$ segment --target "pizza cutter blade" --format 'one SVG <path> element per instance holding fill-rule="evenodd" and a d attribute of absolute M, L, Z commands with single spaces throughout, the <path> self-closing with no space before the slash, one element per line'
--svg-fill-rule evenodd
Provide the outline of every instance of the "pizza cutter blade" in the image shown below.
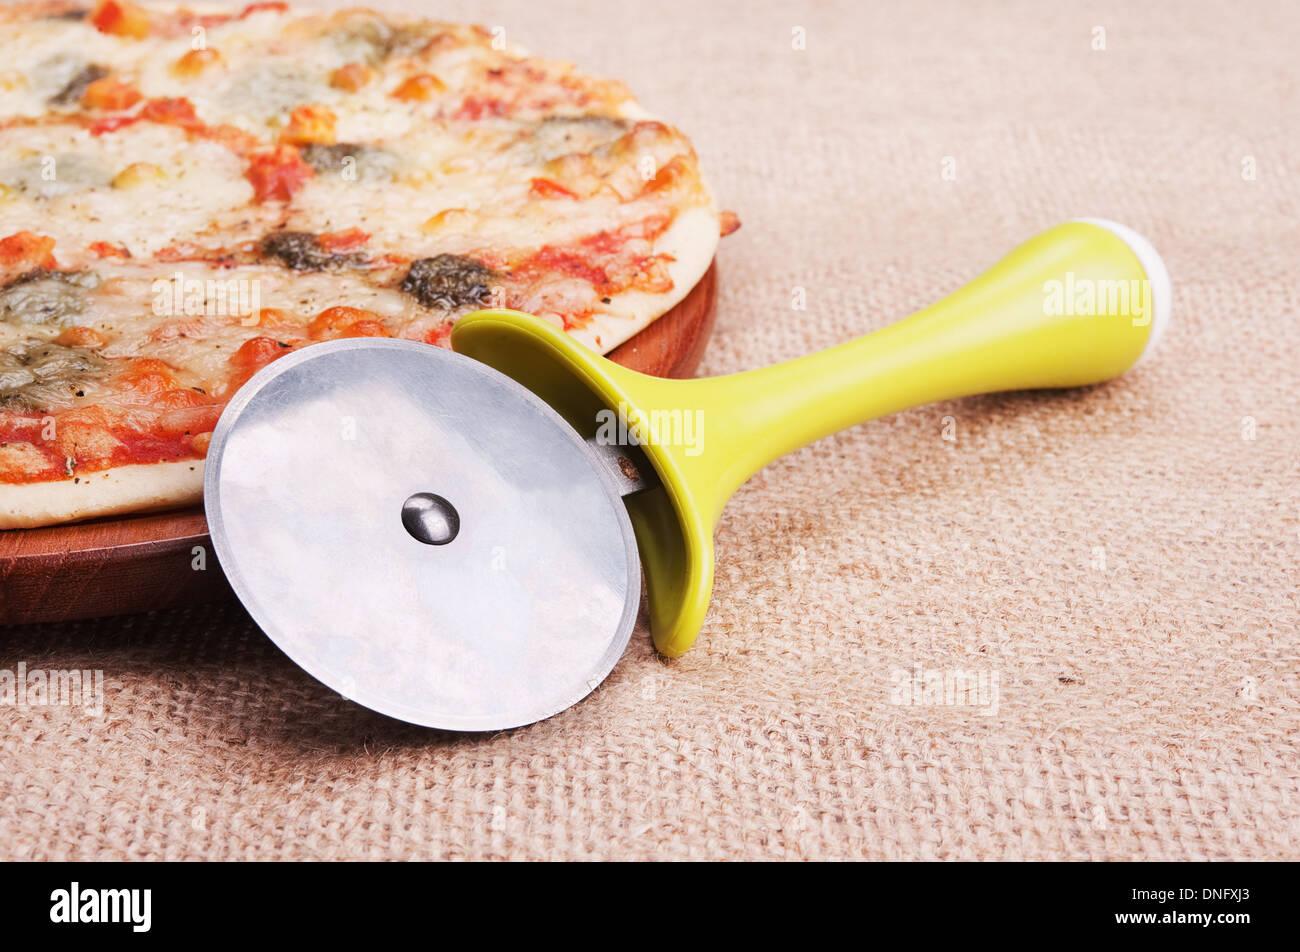
<path fill-rule="evenodd" d="M 635 622 L 640 596 L 640 564 L 618 481 L 571 427 L 539 398 L 485 365 L 447 350 L 413 342 L 360 338 L 317 344 L 272 363 L 237 393 L 213 433 L 205 476 L 205 507 L 214 548 L 233 589 L 259 626 L 301 667 L 332 689 L 372 709 L 416 724 L 465 731 L 503 729 L 543 719 L 577 702 L 603 680 L 622 654 Z"/>
<path fill-rule="evenodd" d="M 965 288 L 902 322 L 817 354 L 733 376 L 679 381 L 644 376 L 599 357 L 548 322 L 498 308 L 467 315 L 452 330 L 453 353 L 408 342 L 362 339 L 315 345 L 268 365 L 237 393 L 213 434 L 205 478 L 205 500 L 214 546 L 233 587 L 256 621 L 291 658 L 327 685 L 370 708 L 415 723 L 457 730 L 503 729 L 542 719 L 583 698 L 612 670 L 634 627 L 643 564 L 654 643 L 668 657 L 688 651 L 702 624 L 713 586 L 713 528 L 729 496 L 758 469 L 781 455 L 847 426 L 928 402 L 1009 389 L 1082 386 L 1113 378 L 1134 365 L 1157 341 L 1170 315 L 1170 280 L 1158 255 L 1142 237 L 1112 222 L 1085 220 L 1060 225 L 1025 243 Z M 610 442 L 629 455 L 644 453 L 639 474 L 607 463 Z"/>

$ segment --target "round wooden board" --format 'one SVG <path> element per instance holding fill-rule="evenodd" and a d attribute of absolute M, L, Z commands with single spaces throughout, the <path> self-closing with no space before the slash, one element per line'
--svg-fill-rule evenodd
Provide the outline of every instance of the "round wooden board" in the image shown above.
<path fill-rule="evenodd" d="M 0 532 L 0 624 L 59 621 L 147 611 L 205 602 L 233 595 L 212 552 L 202 506 L 174 512 L 98 520 L 72 525 Z M 701 359 L 713 326 L 716 294 L 716 263 L 678 305 L 607 356 L 620 364 L 648 374 L 679 378 L 693 375 Z"/>

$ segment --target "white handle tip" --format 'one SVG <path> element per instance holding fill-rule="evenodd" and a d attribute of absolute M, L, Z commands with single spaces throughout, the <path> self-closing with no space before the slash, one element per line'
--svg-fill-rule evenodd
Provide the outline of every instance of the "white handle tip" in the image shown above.
<path fill-rule="evenodd" d="M 1125 242 L 1138 259 L 1147 277 L 1152 306 L 1152 324 L 1146 344 L 1135 365 L 1146 359 L 1154 349 L 1169 323 L 1172 306 L 1172 291 L 1170 277 L 1163 260 L 1150 241 L 1129 227 L 1110 220 L 1098 218 L 1082 218 L 1075 221 L 1096 225 L 1111 232 Z"/>

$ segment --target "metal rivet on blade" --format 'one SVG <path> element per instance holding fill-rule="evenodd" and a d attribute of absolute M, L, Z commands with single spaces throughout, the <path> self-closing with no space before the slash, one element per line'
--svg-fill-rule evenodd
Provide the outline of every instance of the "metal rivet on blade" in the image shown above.
<path fill-rule="evenodd" d="M 432 545 L 444 545 L 451 542 L 458 533 L 460 525 L 459 515 L 453 505 L 446 499 L 433 493 L 420 492 L 412 495 L 403 503 L 401 518 L 403 525 L 411 536 L 420 542 Z"/>

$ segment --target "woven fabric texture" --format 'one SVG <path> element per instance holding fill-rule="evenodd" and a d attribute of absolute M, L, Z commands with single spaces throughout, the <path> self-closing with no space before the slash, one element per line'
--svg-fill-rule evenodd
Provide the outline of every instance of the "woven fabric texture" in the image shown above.
<path fill-rule="evenodd" d="M 0 629 L 0 667 L 103 669 L 105 711 L 0 707 L 0 856 L 42 859 L 718 858 L 1023 859 L 1294 859 L 1300 856 L 1300 568 L 1300 170 L 1298 153 L 1300 7 L 1289 3 L 990 3 L 472 3 L 402 5 L 505 28 L 525 48 L 625 79 L 645 104 L 691 134 L 717 194 L 744 224 L 721 248 L 719 318 L 702 373 L 727 373 L 793 357 L 882 326 L 950 292 L 1038 230 L 1080 215 L 1116 218 L 1150 237 L 1174 279 L 1174 319 L 1158 353 L 1119 381 L 1081 391 L 1002 394 L 921 408 L 846 431 L 769 466 L 737 494 L 718 528 L 714 603 L 694 651 L 672 663 L 654 655 L 643 618 L 623 661 L 591 698 L 547 722 L 494 736 L 454 736 L 405 726 L 351 705 L 298 671 L 233 604 L 82 623 Z M 952 697 L 920 688 L 965 674 L 982 690 Z"/>

